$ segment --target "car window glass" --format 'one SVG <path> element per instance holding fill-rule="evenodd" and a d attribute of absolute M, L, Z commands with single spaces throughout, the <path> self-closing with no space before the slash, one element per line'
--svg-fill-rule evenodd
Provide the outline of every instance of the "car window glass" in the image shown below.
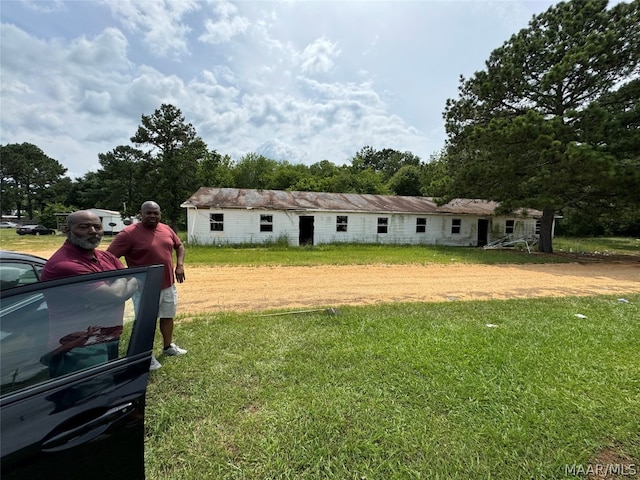
<path fill-rule="evenodd" d="M 37 282 L 39 279 L 39 273 L 37 274 L 32 265 L 18 262 L 4 262 L 0 264 L 0 289 L 6 289 Z"/>
<path fill-rule="evenodd" d="M 14 295 L 3 298 L 0 308 L 0 366 L 1 377 L 0 396 L 8 393 L 82 370 L 104 364 L 126 356 L 135 317 L 134 299 L 115 300 L 111 293 L 105 292 L 105 287 L 133 278 L 142 286 L 146 273 L 140 273 L 107 280 L 94 280 L 68 285 L 49 287 L 46 282 L 42 283 L 42 291 Z"/>

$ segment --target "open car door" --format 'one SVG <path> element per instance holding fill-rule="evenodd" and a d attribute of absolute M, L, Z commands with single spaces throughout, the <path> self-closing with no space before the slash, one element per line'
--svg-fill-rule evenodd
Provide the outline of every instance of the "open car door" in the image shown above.
<path fill-rule="evenodd" d="M 0 291 L 0 437 L 1 461 L 0 476 L 3 480 L 22 479 L 144 479 L 144 421 L 145 397 L 154 337 L 162 273 L 161 265 L 71 277 Z M 132 280 L 138 282 L 137 294 L 125 301 L 101 296 L 100 286 Z"/>

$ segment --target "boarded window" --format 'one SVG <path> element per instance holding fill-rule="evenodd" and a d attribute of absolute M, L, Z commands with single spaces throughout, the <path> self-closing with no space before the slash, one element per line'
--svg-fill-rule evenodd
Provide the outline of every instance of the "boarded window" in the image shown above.
<path fill-rule="evenodd" d="M 416 221 L 416 233 L 425 233 L 426 231 L 427 219 L 425 218 L 417 218 Z"/>
<path fill-rule="evenodd" d="M 515 221 L 513 220 L 506 220 L 505 227 L 505 234 L 509 235 L 514 233 L 514 227 Z"/>
<path fill-rule="evenodd" d="M 460 234 L 461 230 L 461 219 L 452 219 L 452 223 L 451 232 L 453 234 Z"/>
<path fill-rule="evenodd" d="M 388 217 L 378 217 L 377 232 L 379 234 L 386 234 L 388 231 Z"/>
<path fill-rule="evenodd" d="M 273 216 L 271 215 L 262 215 L 261 213 L 260 218 L 260 231 L 263 232 L 272 232 L 273 230 Z"/>
<path fill-rule="evenodd" d="M 224 214 L 220 213 L 215 213 L 217 214 L 210 214 L 210 230 L 213 231 L 224 231 Z"/>
<path fill-rule="evenodd" d="M 347 232 L 348 217 L 346 216 L 337 216 L 336 219 L 336 231 L 339 232 Z"/>
<path fill-rule="evenodd" d="M 541 221 L 540 219 L 536 219 L 535 224 L 535 233 L 536 235 L 540 235 L 541 225 Z"/>

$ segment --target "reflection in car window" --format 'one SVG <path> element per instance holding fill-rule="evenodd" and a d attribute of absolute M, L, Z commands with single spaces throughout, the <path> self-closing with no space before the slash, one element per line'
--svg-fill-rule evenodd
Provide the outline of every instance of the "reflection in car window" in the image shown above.
<path fill-rule="evenodd" d="M 123 303 L 100 297 L 99 288 L 106 280 L 92 281 L 54 287 L 48 287 L 45 281 L 42 291 L 15 295 L 3 298 L 0 310 L 0 348 L 1 395 L 46 381 L 50 379 L 109 362 L 125 356 L 129 344 L 133 321 L 135 317 L 132 299 Z M 142 286 L 145 274 L 139 274 L 134 276 Z"/>
<path fill-rule="evenodd" d="M 39 271 L 37 275 L 33 265 L 24 263 L 4 262 L 0 264 L 0 289 L 5 289 L 12 288 L 37 282 L 39 279 Z M 39 266 L 39 270 L 43 269 Z"/>

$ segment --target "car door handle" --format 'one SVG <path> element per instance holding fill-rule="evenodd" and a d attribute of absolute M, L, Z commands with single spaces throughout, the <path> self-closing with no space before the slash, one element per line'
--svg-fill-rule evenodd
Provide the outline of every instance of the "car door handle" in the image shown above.
<path fill-rule="evenodd" d="M 42 450 L 52 452 L 74 447 L 80 444 L 87 442 L 101 434 L 114 422 L 122 419 L 131 414 L 135 408 L 131 401 L 122 405 L 111 408 L 98 417 L 73 428 L 57 434 L 50 438 L 45 440 L 42 445 Z"/>

